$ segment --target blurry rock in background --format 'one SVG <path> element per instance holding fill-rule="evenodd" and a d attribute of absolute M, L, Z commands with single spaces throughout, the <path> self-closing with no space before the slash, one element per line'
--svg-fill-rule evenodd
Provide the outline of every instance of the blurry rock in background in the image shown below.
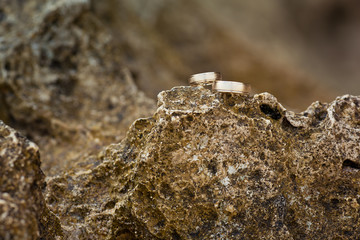
<path fill-rule="evenodd" d="M 0 52 L 0 119 L 22 133 L 39 146 L 42 163 L 42 168 L 47 176 L 55 175 L 72 168 L 86 156 L 96 154 L 102 146 L 121 141 L 132 122 L 138 118 L 152 115 L 155 110 L 155 101 L 146 97 L 142 92 L 138 90 L 126 68 L 121 62 L 122 55 L 118 51 L 106 29 L 89 10 L 89 5 L 87 1 L 80 0 L 0 2 L 0 9 L 3 9 L 3 20 L 0 24 L 1 47 Z"/>
<path fill-rule="evenodd" d="M 153 98 L 159 91 L 177 85 L 185 84 L 189 74 L 206 71 L 221 71 L 226 79 L 250 82 L 258 92 L 268 91 L 274 94 L 283 103 L 294 109 L 303 110 L 312 102 L 317 100 L 329 101 L 338 95 L 347 93 L 358 94 L 360 85 L 359 81 L 360 71 L 357 65 L 360 61 L 359 47 L 357 43 L 360 36 L 359 28 L 360 24 L 360 5 L 355 1 L 288 1 L 283 0 L 271 1 L 254 1 L 248 0 L 223 2 L 219 0 L 202 1 L 198 0 L 147 1 L 143 0 L 109 0 L 105 1 L 92 1 L 93 9 L 112 30 L 117 41 L 124 52 L 125 60 L 136 77 L 138 86 Z"/>

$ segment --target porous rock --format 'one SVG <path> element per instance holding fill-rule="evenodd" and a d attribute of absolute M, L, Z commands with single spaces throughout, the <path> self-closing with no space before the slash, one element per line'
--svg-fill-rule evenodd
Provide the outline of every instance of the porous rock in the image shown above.
<path fill-rule="evenodd" d="M 85 171 L 75 171 L 49 180 L 46 196 L 47 203 L 60 219 L 67 237 L 85 239 L 335 239 L 356 239 L 360 234 L 359 216 L 360 202 L 359 192 L 360 188 L 360 97 L 346 95 L 338 98 L 330 104 L 314 103 L 305 111 L 299 114 L 288 111 L 270 94 L 264 93 L 252 96 L 237 94 L 215 94 L 201 87 L 177 87 L 159 94 L 158 108 L 153 117 L 135 121 L 124 140 L 119 144 L 110 145 L 98 157 L 100 163 Z"/>
<path fill-rule="evenodd" d="M 54 1 L 36 0 L 32 1 L 11 1 L 0 2 L 4 17 L 0 24 L 1 43 L 0 54 L 0 119 L 10 126 L 15 128 L 37 144 L 40 148 L 43 163 L 42 168 L 47 176 L 55 175 L 74 167 L 78 161 L 82 160 L 83 156 L 98 152 L 100 148 L 114 142 L 119 142 L 124 136 L 130 124 L 137 118 L 150 115 L 155 109 L 155 102 L 136 89 L 130 73 L 122 63 L 123 52 L 113 43 L 113 39 L 102 24 L 90 11 L 90 4 L 88 0 L 68 0 Z"/>
<path fill-rule="evenodd" d="M 45 187 L 44 175 L 40 168 L 39 149 L 34 143 L 28 140 L 13 129 L 7 126 L 0 120 L 0 239 L 8 240 L 12 239 L 16 240 L 37 239 L 62 239 L 62 231 L 59 221 L 54 214 L 50 212 L 45 203 L 42 191 Z"/>

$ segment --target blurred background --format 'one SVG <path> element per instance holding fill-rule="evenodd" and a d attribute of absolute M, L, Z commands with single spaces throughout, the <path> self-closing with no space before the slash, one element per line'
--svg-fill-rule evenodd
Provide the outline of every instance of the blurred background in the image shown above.
<path fill-rule="evenodd" d="M 226 80 L 249 82 L 256 92 L 269 92 L 276 96 L 281 103 L 292 110 L 299 111 L 305 110 L 308 105 L 316 100 L 330 102 L 337 96 L 344 94 L 360 94 L 360 1 L 354 0 L 255 0 L 205 0 L 101 0 L 0 0 L 0 51 L 9 49 L 16 38 L 20 40 L 40 24 L 35 21 L 43 13 L 61 3 L 67 5 L 85 4 L 90 7 L 85 13 L 93 15 L 98 23 L 114 38 L 112 43 L 121 62 L 121 67 L 128 67 L 137 86 L 149 97 L 155 99 L 159 92 L 178 85 L 187 85 L 187 79 L 191 74 L 209 71 L 220 71 Z M 49 24 L 51 31 L 56 32 L 57 26 Z M 51 44 L 51 38 L 46 42 Z"/>
<path fill-rule="evenodd" d="M 159 91 L 178 85 L 185 85 L 190 74 L 207 71 L 220 71 L 225 79 L 251 83 L 256 92 L 269 92 L 275 95 L 285 106 L 297 111 L 304 110 L 313 101 L 332 101 L 337 95 L 348 94 L 356 95 L 360 93 L 360 2 L 355 0 L 275 0 L 271 1 L 263 0 L 209 0 L 205 1 L 197 0 L 112 0 L 98 1 L 92 0 L 91 9 L 111 31 L 123 55 L 123 61 L 129 67 L 137 85 L 150 97 L 155 98 Z"/>

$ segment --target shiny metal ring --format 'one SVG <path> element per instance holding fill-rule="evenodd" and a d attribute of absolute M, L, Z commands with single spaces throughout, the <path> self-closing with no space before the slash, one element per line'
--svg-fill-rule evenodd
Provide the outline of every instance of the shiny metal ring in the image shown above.
<path fill-rule="evenodd" d="M 251 89 L 251 88 L 250 84 L 242 83 L 243 82 L 225 81 L 215 81 L 215 83 L 213 85 L 213 91 L 221 92 L 238 93 L 250 93 Z"/>
<path fill-rule="evenodd" d="M 204 73 L 200 73 L 192 75 L 189 79 L 190 86 L 191 85 L 210 85 L 214 83 L 215 81 L 223 79 L 220 72 L 206 72 Z"/>

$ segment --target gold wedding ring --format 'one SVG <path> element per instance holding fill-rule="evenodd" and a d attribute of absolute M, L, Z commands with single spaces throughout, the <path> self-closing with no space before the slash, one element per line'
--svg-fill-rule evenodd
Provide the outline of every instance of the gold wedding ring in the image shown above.
<path fill-rule="evenodd" d="M 192 75 L 189 79 L 190 86 L 191 85 L 210 85 L 214 83 L 215 81 L 223 79 L 220 72 L 204 72 L 206 73 L 201 73 Z"/>
<path fill-rule="evenodd" d="M 251 89 L 251 88 L 250 84 L 243 83 L 239 82 L 227 81 L 215 81 L 214 85 L 213 86 L 213 90 L 219 92 L 239 93 L 250 93 Z"/>

